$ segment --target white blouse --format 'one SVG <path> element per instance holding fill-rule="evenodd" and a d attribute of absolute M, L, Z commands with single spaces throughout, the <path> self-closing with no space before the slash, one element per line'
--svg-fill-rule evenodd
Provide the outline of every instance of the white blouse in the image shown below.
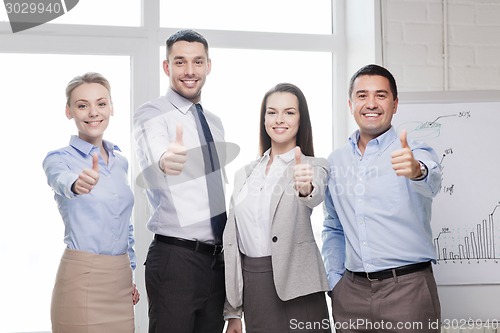
<path fill-rule="evenodd" d="M 287 167 L 294 161 L 295 153 L 293 148 L 289 152 L 275 156 L 266 176 L 266 168 L 270 158 L 270 149 L 265 152 L 238 194 L 235 199 L 234 208 L 238 233 L 239 248 L 242 253 L 250 257 L 262 257 L 271 255 L 271 224 L 270 207 L 273 191 L 282 192 L 281 189 L 276 189 L 276 185 L 280 179 Z"/>

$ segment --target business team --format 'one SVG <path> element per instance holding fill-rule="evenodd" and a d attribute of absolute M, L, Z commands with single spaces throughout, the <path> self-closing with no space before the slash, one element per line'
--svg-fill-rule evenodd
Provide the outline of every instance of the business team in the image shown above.
<path fill-rule="evenodd" d="M 362 67 L 350 79 L 348 106 L 358 126 L 345 146 L 332 152 L 327 160 L 314 157 L 313 135 L 306 98 L 298 87 L 289 83 L 280 83 L 267 92 L 262 101 L 260 117 L 260 157 L 237 173 L 228 213 L 225 206 L 225 161 L 224 128 L 219 117 L 202 106 L 201 93 L 212 66 L 207 39 L 194 30 L 181 30 L 168 37 L 163 69 L 170 81 L 167 93 L 140 106 L 133 114 L 135 147 L 151 209 L 147 225 L 153 236 L 145 263 L 150 333 L 222 332 L 227 319 L 227 333 L 243 332 L 243 317 L 246 332 L 330 332 L 334 326 L 336 332 L 437 332 L 439 328 L 429 328 L 427 323 L 440 320 L 440 305 L 432 269 L 435 259 L 430 225 L 432 201 L 442 183 L 440 165 L 435 151 L 425 143 L 413 140 L 404 132 L 398 134 L 392 125 L 392 117 L 397 112 L 398 100 L 396 81 L 387 69 L 373 64 Z M 98 177 L 106 171 L 105 163 L 90 156 L 95 147 L 102 147 L 102 129 L 97 144 L 91 141 L 87 152 L 88 168 L 80 178 L 73 172 L 61 193 L 70 199 L 94 193 Z M 321 251 L 314 239 L 310 217 L 314 207 L 324 201 L 325 213 Z M 99 127 L 96 116 L 90 112 L 81 116 L 81 126 Z M 331 296 L 333 321 L 329 320 L 325 291 Z M 45 164 L 51 186 L 57 191 L 47 160 Z M 129 237 L 129 254 L 133 253 L 133 233 Z M 135 305 L 139 296 L 134 287 L 132 291 Z M 113 255 L 125 255 L 127 248 L 122 251 Z M 113 156 L 109 148 L 106 156 Z"/>

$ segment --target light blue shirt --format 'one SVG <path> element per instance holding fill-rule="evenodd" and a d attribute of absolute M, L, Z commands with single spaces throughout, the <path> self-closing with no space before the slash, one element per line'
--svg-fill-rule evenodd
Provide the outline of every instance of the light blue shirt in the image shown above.
<path fill-rule="evenodd" d="M 72 185 L 77 179 L 83 168 L 92 168 L 92 154 L 99 153 L 99 148 L 73 135 L 68 146 L 48 153 L 43 162 L 43 167 L 46 174 L 49 186 L 53 189 L 55 199 L 65 227 L 64 241 L 68 248 L 97 254 L 112 255 L 121 255 L 128 252 L 133 270 L 136 266 L 136 257 L 134 249 L 133 225 L 131 221 L 131 214 L 134 202 L 133 194 L 128 183 L 128 162 L 126 158 L 115 152 L 120 151 L 118 147 L 107 141 L 102 141 L 109 157 L 107 166 L 99 156 L 99 181 L 89 194 L 77 195 L 71 190 Z"/>
<path fill-rule="evenodd" d="M 373 272 L 430 260 L 435 261 L 435 250 L 433 246 L 430 221 L 432 200 L 439 191 L 441 184 L 441 169 L 437 155 L 432 148 L 421 142 L 408 139 L 409 143 L 415 158 L 427 166 L 429 173 L 424 180 L 414 181 L 402 176 L 397 176 L 391 165 L 391 154 L 394 150 L 401 149 L 401 144 L 395 129 L 391 128 L 387 132 L 372 140 L 367 145 L 363 155 L 358 147 L 359 130 L 352 134 L 347 145 L 333 152 L 329 157 L 330 174 L 325 201 L 326 213 L 322 235 L 323 243 L 322 252 L 331 290 L 337 284 L 346 269 L 356 272 Z"/>

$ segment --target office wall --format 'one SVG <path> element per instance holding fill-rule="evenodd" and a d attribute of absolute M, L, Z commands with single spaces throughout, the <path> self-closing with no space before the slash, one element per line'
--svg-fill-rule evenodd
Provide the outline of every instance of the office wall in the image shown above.
<path fill-rule="evenodd" d="M 500 1 L 496 0 L 381 0 L 382 26 L 383 64 L 394 73 L 401 91 L 485 90 L 500 90 Z"/>
<path fill-rule="evenodd" d="M 381 25 L 383 65 L 392 71 L 396 78 L 400 92 L 478 90 L 500 90 L 500 25 L 500 0 L 381 0 Z M 475 303 L 478 307 L 496 305 L 486 311 L 498 313 L 495 319 L 500 318 L 500 300 L 497 295 L 499 285 L 486 287 L 482 286 L 440 286 L 440 295 L 443 299 L 444 312 L 448 317 L 469 320 L 467 313 L 458 311 L 460 305 L 452 303 L 461 299 Z M 445 332 L 459 331 L 464 332 L 496 332 L 498 327 L 497 323 L 495 327 L 469 330 L 464 327 L 449 327 Z M 484 304 L 484 297 L 489 297 L 489 303 Z M 484 292 L 494 290 L 493 296 Z"/>

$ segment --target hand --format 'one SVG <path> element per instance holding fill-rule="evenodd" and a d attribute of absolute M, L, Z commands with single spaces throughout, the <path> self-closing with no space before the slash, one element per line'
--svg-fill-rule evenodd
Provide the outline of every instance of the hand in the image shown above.
<path fill-rule="evenodd" d="M 226 328 L 226 333 L 242 333 L 242 322 L 240 318 L 230 318 L 228 321 L 227 330 Z"/>
<path fill-rule="evenodd" d="M 415 159 L 407 141 L 407 134 L 406 130 L 403 130 L 400 135 L 400 142 L 401 140 L 402 149 L 394 150 L 391 155 L 392 159 L 391 160 L 392 166 L 398 176 L 403 176 L 411 179 L 419 177 L 421 174 L 420 166 L 419 162 Z"/>
<path fill-rule="evenodd" d="M 187 154 L 186 148 L 184 147 L 182 138 L 183 134 L 183 128 L 181 124 L 177 124 L 176 129 L 176 137 L 174 141 L 168 145 L 166 152 L 162 156 L 159 163 L 163 172 L 168 175 L 179 175 L 182 171 L 186 162 L 187 158 L 186 156 Z"/>
<path fill-rule="evenodd" d="M 304 197 L 310 195 L 313 189 L 312 183 L 313 177 L 313 172 L 312 167 L 308 164 L 301 164 L 301 157 L 302 155 L 300 147 L 295 147 L 295 162 L 293 180 L 294 180 L 295 188 L 299 193 L 300 196 Z"/>
<path fill-rule="evenodd" d="M 80 174 L 77 180 L 73 183 L 72 187 L 72 191 L 77 194 L 88 194 L 94 187 L 97 183 L 99 179 L 99 173 L 98 156 L 100 156 L 96 153 L 92 155 L 92 169 L 85 168 Z"/>
<path fill-rule="evenodd" d="M 140 295 L 136 287 L 136 285 L 134 282 L 133 286 L 132 295 L 133 305 L 135 305 L 139 302 L 140 298 Z"/>

